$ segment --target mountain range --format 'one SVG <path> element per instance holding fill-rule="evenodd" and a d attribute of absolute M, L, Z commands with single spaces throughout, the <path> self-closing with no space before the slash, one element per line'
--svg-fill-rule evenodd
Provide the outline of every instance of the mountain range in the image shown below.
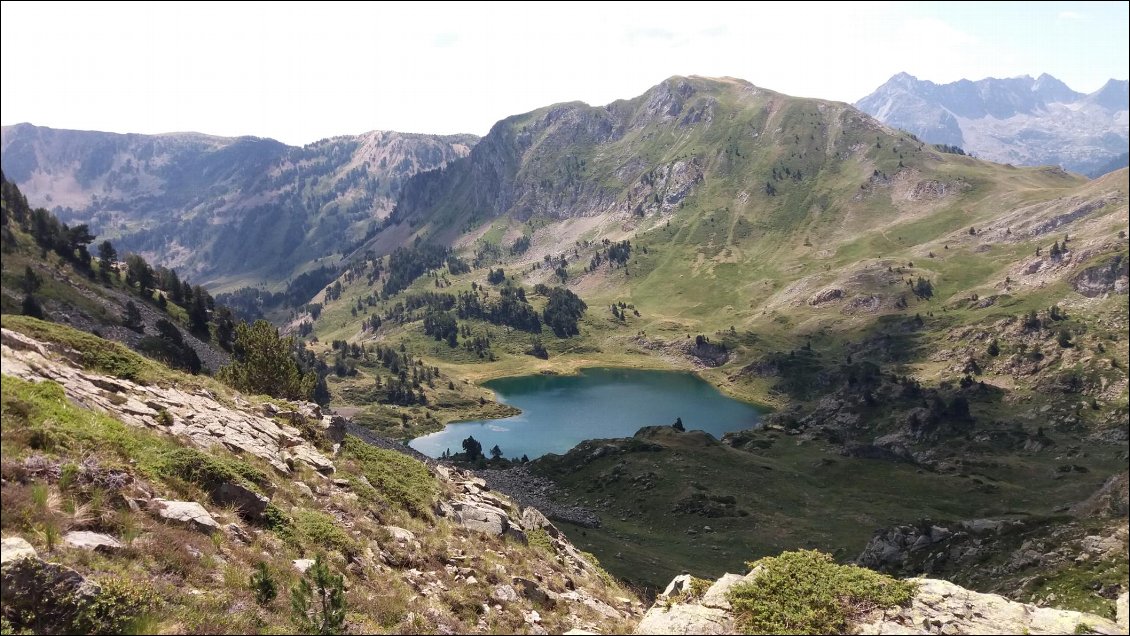
<path fill-rule="evenodd" d="M 32 306 L 54 323 L 5 315 L 6 363 L 29 380 L 64 384 L 52 394 L 5 376 L 5 449 L 18 449 L 21 464 L 5 460 L 5 499 L 28 513 L 5 514 L 5 530 L 37 539 L 44 515 L 32 497 L 43 452 L 74 453 L 87 447 L 59 396 L 71 380 L 110 416 L 211 445 L 228 427 L 238 451 L 259 415 L 286 426 L 262 456 L 282 477 L 276 488 L 223 453 L 209 470 L 161 470 L 169 460 L 143 455 L 131 473 L 153 497 L 195 498 L 217 509 L 228 496 L 211 477 L 252 475 L 280 512 L 244 524 L 255 540 L 246 551 L 231 528 L 207 551 L 232 560 L 220 599 L 208 560 L 177 566 L 201 597 L 167 585 L 175 617 L 241 608 L 239 628 L 281 627 L 282 617 L 253 609 L 245 581 L 261 546 L 287 583 L 298 578 L 289 565 L 315 537 L 350 583 L 349 602 L 377 615 L 382 629 L 480 631 L 632 629 L 642 610 L 610 583 L 615 576 L 649 598 L 684 569 L 685 594 L 672 587 L 654 610 L 674 622 L 685 610 L 735 626 L 730 611 L 707 605 L 709 581 L 760 557 L 813 548 L 901 576 L 927 573 L 1027 603 L 1087 611 L 1110 620 L 1125 589 L 1126 535 L 1128 216 L 1130 173 L 1125 167 L 1090 180 L 1060 167 L 993 163 L 889 125 L 843 102 L 791 97 L 735 78 L 671 77 L 638 96 L 599 107 L 570 101 L 503 118 L 482 138 L 406 138 L 396 188 L 377 191 L 393 165 L 363 153 L 361 138 L 337 138 L 296 150 L 267 140 L 171 136 L 191 149 L 147 154 L 163 137 L 100 137 L 24 126 L 4 130 L 5 211 L 2 309 L 8 315 Z M 712 436 L 660 421 L 622 439 L 587 440 L 566 453 L 526 461 L 492 457 L 472 443 L 428 468 L 384 454 L 373 455 L 342 431 L 410 455 L 399 443 L 454 422 L 513 414 L 480 383 L 498 377 L 560 375 L 595 366 L 692 371 L 727 394 L 773 407 L 758 428 Z M 175 276 L 160 268 L 146 286 L 119 263 L 90 258 L 88 221 L 124 252 L 135 249 L 197 281 L 271 288 L 316 269 L 321 275 L 257 334 L 270 346 L 283 334 L 298 337 L 297 351 L 282 348 L 280 368 L 317 375 L 325 391 L 310 393 L 341 420 L 251 384 L 252 399 L 221 383 L 255 375 L 173 376 L 182 393 L 167 393 L 152 361 L 62 325 L 132 343 L 127 302 L 145 305 L 143 332 L 220 350 L 210 365 L 252 363 L 258 351 L 219 305 L 236 295 L 173 294 Z M 157 533 L 158 501 L 122 515 Z M 136 580 L 155 577 L 165 561 L 137 559 Z M 188 237 L 153 234 L 146 226 L 201 229 Z M 1039 94 L 1072 100 L 1066 88 L 1044 80 Z M 742 613 L 741 595 L 709 600 Z M 1016 101 L 999 115 L 1040 108 Z M 42 204 L 76 227 L 52 223 Z M 139 446 L 117 434 L 110 448 Z M 266 195 L 272 214 L 255 212 Z"/>
<path fill-rule="evenodd" d="M 1076 92 L 1059 80 L 1047 74 L 1000 79 L 965 80 L 944 84 L 919 79 L 906 73 L 900 73 L 856 103 L 857 107 L 887 124 L 909 131 L 927 142 L 957 146 L 986 160 L 1023 165 L 1058 165 L 1067 170 L 1095 177 L 1109 171 L 1111 165 L 1125 166 L 1128 140 L 1128 84 L 1126 80 L 1111 80 L 1090 95 Z"/>
<path fill-rule="evenodd" d="M 377 131 L 323 140 L 299 148 L 255 137 L 223 138 L 192 133 L 149 135 L 60 130 L 21 124 L 2 128 L 0 140 L 4 173 L 37 205 L 50 209 L 65 223 L 86 223 L 97 234 L 114 240 L 122 249 L 137 252 L 220 290 L 250 282 L 276 284 L 302 272 L 314 262 L 338 257 L 390 212 L 403 182 L 415 173 L 438 168 L 466 154 L 478 139 L 473 135 L 437 136 Z"/>

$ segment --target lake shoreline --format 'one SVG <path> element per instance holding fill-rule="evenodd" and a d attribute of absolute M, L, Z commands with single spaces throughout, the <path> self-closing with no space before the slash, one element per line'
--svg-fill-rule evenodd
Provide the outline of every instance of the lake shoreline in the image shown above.
<path fill-rule="evenodd" d="M 675 423 L 683 419 L 685 427 L 702 429 L 719 438 L 725 433 L 753 428 L 770 409 L 726 394 L 699 374 L 692 371 L 602 367 L 577 367 L 570 373 L 541 373 L 505 376 L 485 381 L 481 386 L 493 393 L 497 402 L 517 410 L 518 414 L 503 418 L 481 418 L 447 423 L 441 430 L 413 438 L 407 444 L 430 457 L 442 457 L 445 452 L 461 453 L 463 440 L 472 436 L 481 444 L 484 453 L 497 445 L 505 457 L 516 458 L 527 456 L 532 459 L 548 453 L 562 453 L 589 439 L 629 436 L 642 427 Z"/>

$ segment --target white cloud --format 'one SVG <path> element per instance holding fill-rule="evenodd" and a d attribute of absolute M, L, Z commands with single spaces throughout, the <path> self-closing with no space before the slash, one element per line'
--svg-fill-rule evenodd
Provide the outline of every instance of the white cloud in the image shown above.
<path fill-rule="evenodd" d="M 934 15 L 911 3 L 695 3 L 693 9 L 616 3 L 445 4 L 379 3 L 315 3 L 278 6 L 234 3 L 52 4 L 3 2 L 0 23 L 0 111 L 5 125 L 26 121 L 48 126 L 153 133 L 187 129 L 222 135 L 253 134 L 295 143 L 379 128 L 419 132 L 484 134 L 497 119 L 555 102 L 581 100 L 595 105 L 635 96 L 671 75 L 734 76 L 787 94 L 855 101 L 901 70 L 936 81 L 1051 71 L 1075 87 L 1071 77 L 1033 61 L 1032 50 L 1007 45 L 982 31 L 975 34 L 945 5 Z M 1111 50 L 1126 49 L 1125 36 L 1107 37 L 1096 31 L 1085 44 L 1058 42 L 1061 51 L 1096 51 L 1088 72 L 1114 74 Z M 1046 38 L 1032 37 L 1031 49 L 1048 50 Z M 1000 21 L 988 10 L 984 22 L 993 30 Z M 1055 14 L 1049 12 L 1043 26 L 1055 26 Z"/>

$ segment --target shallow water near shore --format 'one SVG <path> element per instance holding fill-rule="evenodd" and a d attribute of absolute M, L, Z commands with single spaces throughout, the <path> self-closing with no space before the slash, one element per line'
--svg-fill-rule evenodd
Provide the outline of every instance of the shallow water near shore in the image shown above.
<path fill-rule="evenodd" d="M 445 451 L 462 452 L 462 441 L 471 435 L 481 444 L 484 455 L 497 444 L 507 458 L 519 458 L 524 455 L 531 459 L 549 453 L 562 454 L 586 439 L 628 437 L 644 426 L 672 424 L 679 417 L 687 430 L 703 430 L 719 438 L 723 433 L 757 427 L 764 409 L 726 396 L 709 384 L 691 373 L 611 368 L 582 369 L 577 375 L 532 375 L 492 380 L 483 385 L 495 392 L 498 400 L 521 409 L 521 414 L 505 419 L 472 421 L 449 424 L 444 430 L 414 439 L 408 445 L 429 456 L 438 457 Z"/>

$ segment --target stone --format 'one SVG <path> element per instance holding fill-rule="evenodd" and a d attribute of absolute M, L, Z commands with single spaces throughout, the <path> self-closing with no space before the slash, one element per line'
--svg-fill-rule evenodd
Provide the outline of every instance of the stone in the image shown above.
<path fill-rule="evenodd" d="M 705 593 L 699 603 L 706 607 L 726 610 L 730 610 L 731 606 L 727 598 L 727 594 L 734 585 L 744 580 L 742 575 L 726 573 L 711 586 Z"/>
<path fill-rule="evenodd" d="M 172 501 L 161 499 L 155 499 L 153 508 L 157 515 L 164 519 L 183 524 L 202 532 L 211 533 L 220 529 L 219 525 L 203 506 L 197 502 L 179 501 Z"/>
<path fill-rule="evenodd" d="M 218 505 L 227 506 L 235 506 L 238 510 L 241 517 L 250 520 L 260 520 L 270 503 L 268 498 L 240 484 L 233 482 L 225 482 L 210 492 L 213 501 Z"/>
<path fill-rule="evenodd" d="M 37 558 L 37 553 L 33 546 L 21 537 L 16 536 L 3 539 L 0 543 L 0 566 L 24 558 Z"/>
<path fill-rule="evenodd" d="M 234 539 L 246 544 L 250 544 L 252 542 L 252 538 L 240 525 L 233 523 L 231 523 L 224 526 L 224 530 Z"/>
<path fill-rule="evenodd" d="M 40 630 L 44 633 L 60 633 L 72 624 L 80 608 L 94 600 L 102 591 L 99 585 L 87 579 L 71 568 L 55 563 L 49 563 L 25 553 L 19 557 L 0 565 L 0 603 L 6 616 L 34 615 Z"/>
<path fill-rule="evenodd" d="M 99 533 L 88 531 L 72 531 L 67 533 L 63 537 L 63 542 L 72 547 L 93 551 L 106 552 L 110 552 L 121 549 L 123 545 L 119 540 L 107 534 Z"/>
<path fill-rule="evenodd" d="M 521 577 L 516 576 L 512 578 L 512 583 L 518 594 L 530 601 L 540 606 L 551 606 L 556 603 L 547 592 L 541 588 L 537 582 Z"/>
<path fill-rule="evenodd" d="M 1120 630 L 1124 633 L 1130 632 L 1130 593 L 1124 592 L 1118 598 L 1116 602 L 1116 622 Z"/>
<path fill-rule="evenodd" d="M 299 572 L 304 574 L 308 569 L 314 565 L 315 561 L 314 559 L 296 559 L 292 561 L 293 567 Z"/>
<path fill-rule="evenodd" d="M 295 481 L 293 483 L 296 490 L 301 494 L 309 498 L 314 499 L 314 493 L 308 485 L 303 482 Z"/>
<path fill-rule="evenodd" d="M 504 534 L 509 527 L 509 520 L 507 515 L 501 511 L 493 507 L 473 501 L 464 501 L 456 510 L 455 520 L 466 528 L 497 536 Z"/>
<path fill-rule="evenodd" d="M 521 526 L 527 531 L 538 529 L 542 529 L 551 537 L 556 539 L 562 536 L 560 532 L 539 510 L 533 507 L 526 507 L 521 511 L 520 522 Z"/>
<path fill-rule="evenodd" d="M 499 584 L 494 586 L 490 594 L 490 599 L 496 603 L 503 604 L 512 603 L 519 600 L 519 596 L 516 590 L 510 585 Z"/>
<path fill-rule="evenodd" d="M 654 606 L 647 612 L 635 629 L 635 634 L 668 635 L 705 634 L 712 635 L 734 633 L 734 622 L 729 613 L 723 610 L 695 605 L 675 604 L 668 609 L 660 605 Z"/>
<path fill-rule="evenodd" d="M 566 636 L 597 636 L 597 633 L 588 631 L 581 629 L 574 628 L 562 633 Z"/>
<path fill-rule="evenodd" d="M 690 589 L 692 577 L 688 574 L 682 574 L 675 577 L 668 585 L 660 596 L 665 599 L 669 599 L 675 596 L 681 595 L 685 591 Z"/>
<path fill-rule="evenodd" d="M 408 544 L 417 540 L 415 534 L 408 530 L 397 526 L 382 526 L 392 537 L 393 541 L 403 544 Z"/>

